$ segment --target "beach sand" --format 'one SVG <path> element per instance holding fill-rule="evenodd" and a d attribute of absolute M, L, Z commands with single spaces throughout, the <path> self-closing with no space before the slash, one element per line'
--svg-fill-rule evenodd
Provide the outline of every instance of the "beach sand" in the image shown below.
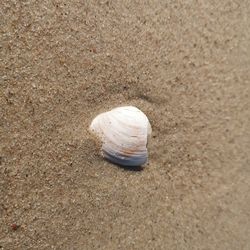
<path fill-rule="evenodd" d="M 191 249 L 250 250 L 250 41 L 250 5 L 248 0 L 202 1 L 135 1 L 131 0 L 107 1 L 56 0 L 32 1 L 3 0 L 0 4 L 1 16 L 0 77 L 0 249 Z M 143 170 L 121 168 L 102 159 L 97 145 L 87 130 L 91 120 L 99 113 L 121 105 L 133 105 L 141 109 L 149 118 L 153 131 L 149 146 L 149 161 Z"/>

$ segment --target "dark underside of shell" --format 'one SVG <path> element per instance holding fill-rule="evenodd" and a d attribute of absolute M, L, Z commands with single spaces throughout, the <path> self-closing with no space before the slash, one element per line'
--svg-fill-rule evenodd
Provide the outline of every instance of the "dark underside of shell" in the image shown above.
<path fill-rule="evenodd" d="M 123 155 L 115 153 L 110 153 L 106 151 L 103 151 L 103 154 L 106 159 L 111 162 L 118 165 L 132 167 L 141 166 L 147 162 L 147 155 L 140 155 L 134 156 L 136 155 L 131 156 Z"/>

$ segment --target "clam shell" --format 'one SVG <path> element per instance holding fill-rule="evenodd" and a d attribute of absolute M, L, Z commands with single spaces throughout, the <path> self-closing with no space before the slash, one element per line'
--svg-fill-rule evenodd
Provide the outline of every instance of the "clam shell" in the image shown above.
<path fill-rule="evenodd" d="M 95 117 L 90 126 L 90 130 L 101 140 L 102 144 L 102 152 L 104 157 L 110 161 L 116 164 L 126 166 L 140 166 L 147 162 L 148 155 L 147 148 L 147 140 L 151 133 L 151 126 L 147 117 L 144 113 L 137 108 L 132 106 L 127 106 L 123 107 L 119 107 L 107 112 L 100 114 L 96 117 Z"/>

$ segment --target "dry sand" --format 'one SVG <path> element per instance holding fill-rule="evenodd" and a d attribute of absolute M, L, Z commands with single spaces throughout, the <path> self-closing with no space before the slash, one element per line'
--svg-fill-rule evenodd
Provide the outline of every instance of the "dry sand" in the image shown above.
<path fill-rule="evenodd" d="M 0 98 L 0 249 L 185 249 L 239 249 L 250 250 L 250 4 L 248 0 L 196 1 L 146 1 L 122 0 L 118 1 L 48 0 L 0 0 L 1 59 Z M 97 147 L 86 130 L 91 120 L 99 112 L 125 104 L 135 105 L 147 114 L 152 124 L 153 135 L 149 145 L 150 159 L 144 170 L 136 171 L 120 168 L 105 161 L 99 156 Z M 16 231 L 11 228 L 13 222 L 19 226 Z"/>

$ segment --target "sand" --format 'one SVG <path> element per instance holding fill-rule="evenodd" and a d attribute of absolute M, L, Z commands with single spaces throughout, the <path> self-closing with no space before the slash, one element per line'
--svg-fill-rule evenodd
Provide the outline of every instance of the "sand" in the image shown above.
<path fill-rule="evenodd" d="M 128 0 L 110 1 L 52 0 L 33 1 L 1 0 L 0 5 L 0 43 L 0 249 L 191 249 L 250 250 L 250 5 L 248 0 L 200 1 L 159 1 L 140 1 Z M 88 132 L 88 127 L 92 119 L 99 113 L 120 105 L 135 105 L 148 115 L 153 131 L 149 145 L 149 161 L 144 169 L 125 169 L 107 162 L 100 157 L 98 147 Z"/>

